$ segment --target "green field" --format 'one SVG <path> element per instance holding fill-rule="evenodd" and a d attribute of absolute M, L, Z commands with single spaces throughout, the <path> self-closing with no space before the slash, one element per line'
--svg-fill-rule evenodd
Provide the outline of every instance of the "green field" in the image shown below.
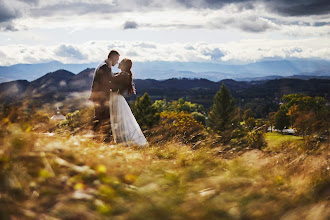
<path fill-rule="evenodd" d="M 303 144 L 303 138 L 300 136 L 289 135 L 277 133 L 278 132 L 268 132 L 267 134 L 266 132 L 265 138 L 267 142 L 268 146 L 268 149 L 273 150 L 280 150 L 284 148 L 297 147 L 302 146 Z"/>

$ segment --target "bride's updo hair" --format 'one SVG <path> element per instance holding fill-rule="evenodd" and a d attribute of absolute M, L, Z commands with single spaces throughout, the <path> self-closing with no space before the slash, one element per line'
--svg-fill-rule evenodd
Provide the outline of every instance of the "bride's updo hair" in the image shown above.
<path fill-rule="evenodd" d="M 121 61 L 121 65 L 123 66 L 122 70 L 128 73 L 129 73 L 130 77 L 130 83 L 128 89 L 128 95 L 131 95 L 132 93 L 136 94 L 135 88 L 133 83 L 132 76 L 133 75 L 131 71 L 132 63 L 133 62 L 129 59 L 125 58 Z"/>
<path fill-rule="evenodd" d="M 131 73 L 132 61 L 130 59 L 124 58 L 121 62 L 123 66 L 124 71 L 126 71 L 130 73 Z"/>

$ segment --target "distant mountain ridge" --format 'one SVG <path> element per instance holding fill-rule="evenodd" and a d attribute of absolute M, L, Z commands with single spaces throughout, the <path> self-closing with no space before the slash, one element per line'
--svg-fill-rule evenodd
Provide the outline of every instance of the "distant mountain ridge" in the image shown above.
<path fill-rule="evenodd" d="M 275 78 L 286 77 L 296 75 L 301 75 L 302 79 L 304 76 L 321 77 L 330 77 L 330 61 L 322 60 L 313 60 L 299 59 L 296 60 L 262 61 L 243 65 L 232 65 L 216 63 L 196 62 L 167 62 L 163 61 L 143 62 L 134 62 L 132 70 L 135 79 L 149 79 L 164 80 L 172 78 L 204 78 L 213 81 L 217 81 L 225 79 L 232 79 L 242 81 L 249 81 L 273 75 L 278 77 Z M 98 63 L 80 64 L 65 64 L 55 61 L 51 62 L 38 64 L 19 64 L 11 66 L 0 66 L 0 83 L 3 82 L 17 80 L 25 80 L 32 81 L 42 76 L 46 73 L 55 71 L 61 69 L 69 71 L 76 74 L 87 68 L 95 68 Z M 118 69 L 114 67 L 114 72 L 118 72 Z"/>
<path fill-rule="evenodd" d="M 0 66 L 0 83 L 2 82 L 11 81 L 19 79 L 23 79 L 25 80 L 32 81 L 41 77 L 46 73 L 53 72 L 61 69 L 66 70 L 73 73 L 78 73 L 82 70 L 91 67 L 95 67 L 97 63 L 83 64 L 64 64 L 57 61 L 53 61 L 48 63 L 32 64 L 18 64 L 10 66 Z"/>
<path fill-rule="evenodd" d="M 329 99 L 330 83 L 330 79 L 310 79 L 304 80 L 298 79 L 286 78 L 258 81 L 237 81 L 230 79 L 226 79 L 216 82 L 206 79 L 173 78 L 164 80 L 144 79 L 134 79 L 138 97 L 147 92 L 153 99 L 159 99 L 176 100 L 183 97 L 191 101 L 202 104 L 208 108 L 213 102 L 213 97 L 223 83 L 227 86 L 233 96 L 239 100 L 258 99 L 270 100 L 272 103 L 275 98 L 280 99 L 284 94 L 301 93 L 313 96 L 322 96 Z M 75 97 L 86 103 L 89 95 L 94 74 L 94 69 L 87 68 L 79 73 L 75 74 L 66 70 L 58 70 L 47 74 L 33 81 L 29 82 L 26 80 L 19 80 L 0 84 L 0 104 L 13 103 L 21 103 L 25 101 L 41 104 L 67 101 L 67 105 L 75 105 L 72 101 L 72 97 Z M 135 99 L 136 95 L 127 99 L 130 100 Z M 71 107 L 78 108 L 78 105 Z"/>

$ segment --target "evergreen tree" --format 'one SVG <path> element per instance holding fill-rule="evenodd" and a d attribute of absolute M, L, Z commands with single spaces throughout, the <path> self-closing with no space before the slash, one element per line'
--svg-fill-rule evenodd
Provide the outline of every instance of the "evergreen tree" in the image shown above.
<path fill-rule="evenodd" d="M 229 91 L 223 83 L 220 89 L 217 93 L 214 98 L 214 102 L 210 112 L 208 116 L 208 122 L 211 129 L 220 135 L 223 143 L 229 142 L 232 137 L 233 131 L 237 126 L 238 120 L 236 108 L 235 103 L 235 99 L 231 95 Z"/>
<path fill-rule="evenodd" d="M 141 128 L 149 128 L 159 121 L 160 115 L 159 117 L 159 113 L 157 113 L 157 109 L 151 104 L 153 104 L 148 94 L 146 93 L 141 97 L 137 97 L 136 102 L 135 101 L 133 112 L 136 119 Z"/>

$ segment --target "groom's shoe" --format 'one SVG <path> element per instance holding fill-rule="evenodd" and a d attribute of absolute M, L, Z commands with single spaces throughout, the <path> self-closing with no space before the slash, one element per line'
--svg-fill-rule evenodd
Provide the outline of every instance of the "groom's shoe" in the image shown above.
<path fill-rule="evenodd" d="M 100 121 L 97 119 L 95 119 L 92 121 L 93 125 L 93 131 L 95 131 L 99 130 L 100 125 Z"/>
<path fill-rule="evenodd" d="M 105 143 L 110 143 L 112 140 L 112 138 L 108 136 L 103 140 Z"/>

